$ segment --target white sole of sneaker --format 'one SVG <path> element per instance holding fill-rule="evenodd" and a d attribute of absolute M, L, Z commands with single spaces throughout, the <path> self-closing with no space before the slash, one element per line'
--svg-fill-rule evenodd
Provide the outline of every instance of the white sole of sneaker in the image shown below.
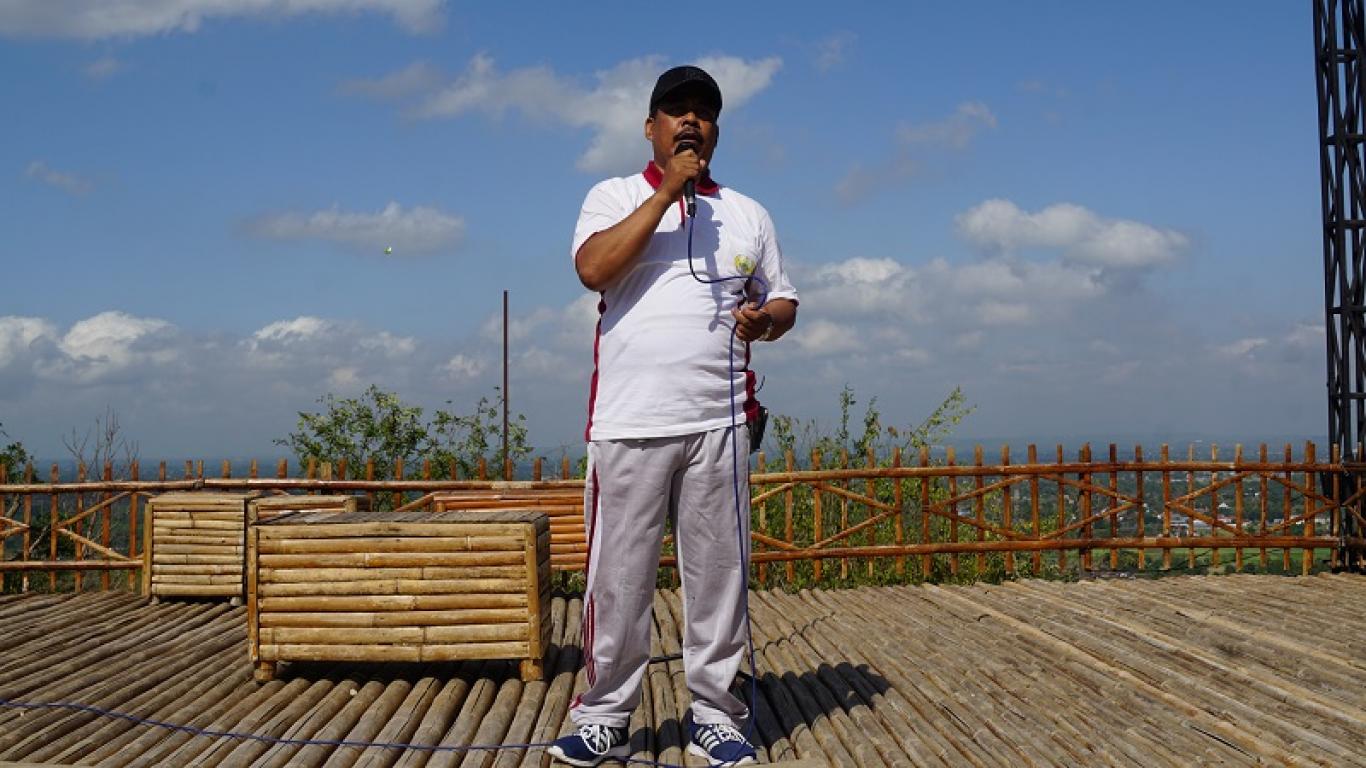
<path fill-rule="evenodd" d="M 628 757 L 628 749 L 626 745 L 611 748 L 601 756 L 591 761 L 576 760 L 565 756 L 558 748 L 553 746 L 547 749 L 548 754 L 558 762 L 580 768 L 593 768 L 605 760 L 612 759 L 623 760 Z"/>
<path fill-rule="evenodd" d="M 707 753 L 701 746 L 694 742 L 690 742 L 688 748 L 689 753 L 707 760 L 712 768 L 729 768 L 736 766 L 748 765 L 756 763 L 755 758 L 747 756 L 736 761 L 728 762 L 713 761 Z"/>

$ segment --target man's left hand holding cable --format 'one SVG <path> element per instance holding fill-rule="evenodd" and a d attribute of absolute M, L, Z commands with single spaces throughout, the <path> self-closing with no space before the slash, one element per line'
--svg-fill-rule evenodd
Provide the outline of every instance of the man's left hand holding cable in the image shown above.
<path fill-rule="evenodd" d="M 747 302 L 733 309 L 731 313 L 736 322 L 736 336 L 744 342 L 777 340 L 794 326 L 796 314 L 796 306 L 790 299 L 776 298 L 757 308 L 753 302 Z"/>

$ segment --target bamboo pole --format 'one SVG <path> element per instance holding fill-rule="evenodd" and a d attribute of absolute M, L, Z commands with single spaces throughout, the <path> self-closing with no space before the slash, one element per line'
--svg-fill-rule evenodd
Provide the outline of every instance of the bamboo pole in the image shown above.
<path fill-rule="evenodd" d="M 107 552 L 111 550 L 112 509 L 107 505 L 102 509 L 100 543 Z M 100 575 L 100 591 L 109 591 L 111 584 L 109 571 L 103 571 Z M 112 482 L 112 462 L 106 460 L 103 466 L 102 481 L 107 482 Z M 109 502 L 111 495 L 107 490 L 101 496 L 101 502 Z"/>
<path fill-rule="evenodd" d="M 1290 485 L 1292 478 L 1293 471 L 1287 467 L 1284 474 L 1286 482 L 1283 487 L 1281 514 L 1281 520 L 1284 524 L 1291 519 L 1293 512 Z M 1282 549 L 1282 572 L 1289 574 L 1291 567 L 1291 551 L 1288 547 Z M 1293 457 L 1293 449 L 1291 444 L 1287 442 L 1284 447 L 1285 464 L 1291 464 Z"/>
<path fill-rule="evenodd" d="M 1341 519 L 1342 511 L 1341 486 L 1340 482 L 1343 476 L 1339 473 L 1332 473 L 1331 478 L 1331 486 L 1332 502 L 1329 514 L 1329 535 L 1339 539 L 1342 535 Z M 1339 548 L 1333 548 L 1330 552 L 1330 569 L 1336 573 L 1340 565 L 1339 560 Z M 1336 465 L 1341 464 L 1340 446 L 1335 444 L 1330 447 L 1330 463 Z"/>
<path fill-rule="evenodd" d="M 930 517 L 930 487 L 932 480 L 928 477 L 921 477 L 919 481 L 920 521 L 920 543 L 929 544 L 931 540 Z M 921 558 L 921 578 L 927 580 L 931 578 L 933 570 L 933 561 L 931 555 L 927 554 Z M 920 446 L 919 451 L 919 466 L 923 469 L 929 467 L 929 450 L 927 446 Z"/>
<path fill-rule="evenodd" d="M 789 544 L 795 544 L 794 529 L 794 517 L 795 495 L 793 487 L 789 484 L 783 495 L 784 501 L 784 541 Z M 792 450 L 786 449 L 784 453 L 784 463 L 787 473 L 793 473 L 795 464 L 795 457 Z M 785 566 L 785 573 L 788 585 L 795 582 L 795 565 L 792 561 L 788 561 Z"/>
<path fill-rule="evenodd" d="M 28 559 L 31 555 L 32 545 L 32 495 L 26 494 L 23 501 L 23 516 L 25 529 L 22 536 L 22 559 Z M 25 465 L 23 476 L 24 482 L 31 484 L 34 479 L 34 465 L 30 462 Z M 30 588 L 30 577 L 28 573 L 24 573 L 21 578 L 21 592 L 28 593 Z M 0 469 L 0 483 L 6 482 L 8 478 L 6 471 Z"/>
<path fill-rule="evenodd" d="M 1234 517 L 1235 527 L 1241 532 L 1245 532 L 1244 523 L 1244 488 L 1241 476 L 1234 481 Z M 1234 549 L 1234 562 L 1235 570 L 1241 572 L 1244 564 L 1244 552 L 1242 548 Z M 1242 443 L 1234 446 L 1234 463 L 1240 465 L 1244 459 Z"/>
<path fill-rule="evenodd" d="M 757 511 L 759 532 L 767 534 L 769 530 L 768 522 L 768 512 L 769 504 L 767 498 L 763 501 L 759 502 Z M 758 585 L 767 585 L 768 577 L 767 563 L 759 563 L 755 570 Z M 761 450 L 757 452 L 756 465 L 761 473 L 766 467 L 766 459 L 765 452 Z M 762 495 L 764 490 L 763 484 L 751 483 L 751 496 Z M 753 544 L 755 550 L 760 543 L 756 538 Z M 755 513 L 752 506 L 751 513 Z"/>
<path fill-rule="evenodd" d="M 1063 471 L 1060 469 L 1057 475 L 1057 490 L 1056 494 L 1057 502 L 1057 530 L 1061 531 L 1067 528 L 1066 517 L 1066 509 L 1067 505 L 1066 490 L 1063 480 Z M 1067 549 L 1058 549 L 1057 554 L 1057 564 L 1059 575 L 1065 575 L 1067 568 Z M 1060 468 L 1064 461 L 1063 446 L 1059 443 L 1056 447 L 1056 461 Z"/>
<path fill-rule="evenodd" d="M 1163 498 L 1162 521 L 1162 537 L 1168 537 L 1172 536 L 1171 501 L 1171 469 L 1165 465 L 1162 469 L 1162 490 Z M 1168 572 L 1171 568 L 1171 550 L 1163 548 L 1162 553 L 1162 570 Z M 1169 445 L 1165 443 L 1160 446 L 1160 460 L 1163 465 L 1168 464 L 1169 456 Z"/>
<path fill-rule="evenodd" d="M 1303 524 L 1302 533 L 1307 536 L 1313 536 L 1317 534 L 1316 516 L 1318 507 L 1317 503 L 1313 496 L 1305 493 L 1304 498 L 1306 518 Z M 1311 573 L 1315 553 L 1313 549 L 1308 549 L 1303 552 L 1301 566 L 1301 574 L 1306 576 Z M 1305 462 L 1314 465 L 1316 457 L 1316 443 L 1307 440 L 1305 447 Z M 1317 477 L 1312 471 L 1305 471 L 1304 476 L 1304 487 L 1314 488 L 1317 483 Z"/>
<path fill-rule="evenodd" d="M 1219 480 L 1218 471 L 1213 471 L 1210 475 L 1209 495 L 1210 499 L 1210 517 L 1218 522 L 1222 519 L 1220 511 L 1222 502 L 1220 491 L 1222 487 Z M 1210 560 L 1210 568 L 1218 568 L 1221 564 L 1221 553 L 1218 547 L 1211 549 Z M 1218 460 L 1218 445 L 1213 443 L 1210 447 L 1211 460 Z M 1211 526 L 1211 535 L 1217 536 L 1219 531 L 1217 526 Z"/>
<path fill-rule="evenodd" d="M 1144 538 L 1146 534 L 1146 527 L 1147 505 L 1145 499 L 1145 479 L 1142 471 L 1136 471 L 1135 476 L 1136 522 L 1135 535 L 1139 538 Z M 1136 552 L 1137 570 L 1141 573 L 1147 569 L 1146 552 L 1140 547 Z M 1142 445 L 1136 444 L 1134 448 L 1134 456 L 1136 461 L 1141 463 L 1143 455 Z"/>
<path fill-rule="evenodd" d="M 957 498 L 957 476 L 951 473 L 948 477 L 949 497 L 956 500 L 952 502 L 951 510 L 949 539 L 951 543 L 956 544 L 960 541 L 958 528 L 959 514 Z M 958 553 L 954 552 L 949 555 L 950 574 L 955 577 L 959 574 L 959 558 Z M 951 469 L 956 466 L 954 446 L 949 445 L 946 450 L 946 466 Z"/>
<path fill-rule="evenodd" d="M 818 488 L 812 488 L 812 495 L 813 512 L 812 525 L 813 529 L 812 540 L 817 541 L 824 537 L 823 524 L 822 493 Z M 812 449 L 810 466 L 818 471 L 822 466 L 822 457 L 819 449 Z M 822 560 L 817 560 L 812 563 L 813 573 L 813 580 L 817 583 L 821 582 L 823 565 Z"/>
<path fill-rule="evenodd" d="M 849 530 L 849 500 L 847 495 L 839 495 L 840 511 L 840 531 Z M 847 581 L 849 573 L 849 560 L 843 557 L 840 561 L 840 577 L 842 581 Z M 840 468 L 847 470 L 849 466 L 849 456 L 846 449 L 841 448 L 839 453 L 840 459 Z M 835 481 L 838 488 L 839 481 Z M 845 488 L 847 491 L 847 480 Z"/>
<path fill-rule="evenodd" d="M 977 529 L 977 538 L 979 542 L 985 541 L 986 532 L 985 501 L 983 490 L 985 486 L 985 479 L 980 473 L 974 476 L 975 495 L 974 504 L 975 516 L 978 524 Z M 982 578 L 986 568 L 986 553 L 978 553 L 975 560 L 975 578 Z M 982 445 L 978 444 L 974 446 L 974 467 L 984 467 L 984 453 Z"/>
<path fill-rule="evenodd" d="M 1002 528 L 1007 531 L 1014 532 L 1013 507 L 1013 499 L 1015 486 L 1011 485 L 1002 490 Z M 1007 575 L 1017 575 L 1013 552 L 1007 552 L 1004 557 L 1004 570 Z M 1000 464 L 1007 472 L 1010 464 L 1010 449 L 1008 444 L 1002 444 L 1000 451 Z"/>
<path fill-rule="evenodd" d="M 1095 537 L 1091 521 L 1094 501 L 1092 473 L 1087 469 L 1079 475 L 1079 479 L 1086 487 L 1079 492 L 1080 519 L 1087 521 L 1080 532 L 1083 538 L 1091 539 Z M 1081 567 L 1084 573 L 1094 571 L 1092 552 L 1089 548 L 1081 551 Z M 1091 464 L 1091 447 L 1089 443 L 1084 443 L 1081 448 L 1079 459 L 1082 463 L 1087 465 Z"/>

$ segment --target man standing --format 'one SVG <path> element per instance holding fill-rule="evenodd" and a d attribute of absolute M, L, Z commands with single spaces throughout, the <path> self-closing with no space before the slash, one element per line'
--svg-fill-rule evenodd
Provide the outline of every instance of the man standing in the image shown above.
<path fill-rule="evenodd" d="M 797 296 L 785 274 L 773 224 L 762 205 L 712 180 L 709 164 L 717 144 L 722 95 L 714 79 L 698 67 L 682 66 L 661 74 L 653 90 L 643 132 L 654 154 L 642 174 L 600 182 L 586 195 L 571 249 L 582 285 L 601 294 L 587 430 L 589 474 L 584 495 L 589 550 L 583 620 L 586 690 L 570 709 L 577 731 L 556 741 L 550 754 L 574 766 L 594 766 L 606 758 L 627 756 L 629 717 L 639 701 L 649 654 L 652 598 L 666 517 L 673 520 L 684 598 L 683 658 L 692 704 L 688 719 L 689 751 L 720 767 L 754 763 L 756 753 L 741 731 L 749 709 L 728 691 L 745 651 L 745 598 L 749 557 L 748 422 L 760 417 L 752 372 L 748 371 L 750 342 L 777 340 L 796 323 Z M 695 188 L 695 216 L 688 216 L 684 187 Z"/>

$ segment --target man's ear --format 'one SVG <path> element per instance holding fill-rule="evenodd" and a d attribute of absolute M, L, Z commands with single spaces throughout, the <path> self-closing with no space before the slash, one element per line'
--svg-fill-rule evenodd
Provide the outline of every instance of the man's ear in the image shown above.
<path fill-rule="evenodd" d="M 644 123 L 644 136 L 648 142 L 653 142 L 653 129 L 654 119 L 652 114 L 651 116 L 647 117 Z"/>

